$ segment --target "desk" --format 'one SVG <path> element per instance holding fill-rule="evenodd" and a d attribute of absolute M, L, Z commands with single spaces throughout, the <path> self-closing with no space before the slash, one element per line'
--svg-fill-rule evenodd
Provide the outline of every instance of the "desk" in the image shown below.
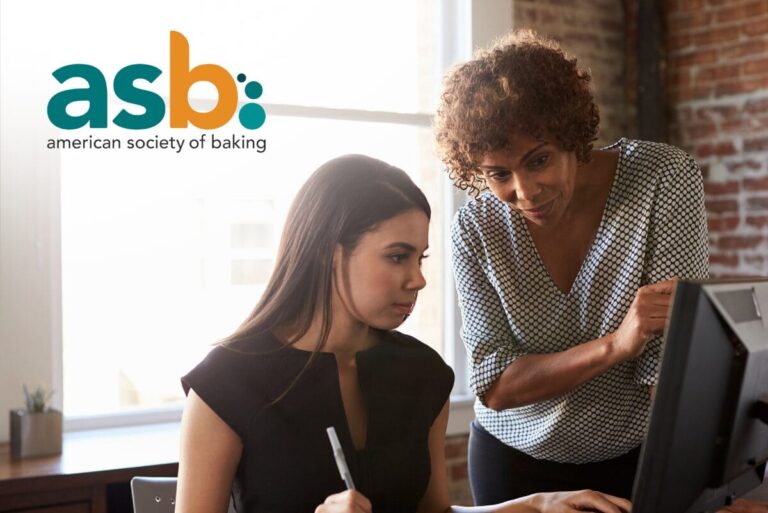
<path fill-rule="evenodd" d="M 178 468 L 179 423 L 126 428 L 118 428 L 65 433 L 62 455 L 18 460 L 11 459 L 9 444 L 0 444 L 0 512 L 37 513 L 123 513 L 130 500 L 126 501 L 129 490 L 128 484 L 133 476 L 176 476 Z"/>

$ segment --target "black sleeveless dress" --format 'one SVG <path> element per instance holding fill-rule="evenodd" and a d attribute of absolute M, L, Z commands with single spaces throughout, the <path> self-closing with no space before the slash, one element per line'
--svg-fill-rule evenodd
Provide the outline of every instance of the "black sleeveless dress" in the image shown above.
<path fill-rule="evenodd" d="M 358 378 L 367 413 L 366 447 L 358 451 L 354 449 L 347 423 L 339 386 L 336 359 L 332 353 L 319 353 L 289 393 L 275 404 L 268 404 L 285 391 L 310 358 L 310 352 L 284 346 L 269 333 L 229 347 L 216 346 L 204 360 L 181 380 L 186 393 L 191 388 L 242 438 L 243 452 L 237 471 L 233 489 L 237 511 L 249 513 L 310 513 L 330 495 L 344 490 L 345 486 L 339 475 L 326 432 L 327 427 L 334 426 L 338 435 L 357 489 L 371 500 L 374 513 L 415 511 L 426 489 L 430 475 L 428 435 L 431 426 L 450 394 L 454 378 L 453 372 L 434 350 L 412 337 L 394 331 L 382 332 L 380 342 L 371 348 L 357 353 Z"/>

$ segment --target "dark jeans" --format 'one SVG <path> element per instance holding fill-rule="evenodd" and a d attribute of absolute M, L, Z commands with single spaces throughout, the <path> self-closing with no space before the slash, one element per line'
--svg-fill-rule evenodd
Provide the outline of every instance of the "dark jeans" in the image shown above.
<path fill-rule="evenodd" d="M 501 442 L 474 421 L 470 428 L 468 455 L 469 476 L 475 505 L 489 505 L 539 492 L 564 491 L 590 489 L 629 499 L 631 498 L 633 484 L 640 451 L 638 447 L 625 454 L 610 460 L 584 464 L 560 463 L 536 459 Z"/>

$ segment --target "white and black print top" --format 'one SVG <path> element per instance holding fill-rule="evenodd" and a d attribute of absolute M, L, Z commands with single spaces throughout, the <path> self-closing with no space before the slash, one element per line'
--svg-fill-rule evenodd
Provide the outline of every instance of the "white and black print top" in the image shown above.
<path fill-rule="evenodd" d="M 661 351 L 661 336 L 651 341 L 641 357 L 620 364 L 561 397 L 526 406 L 497 412 L 484 406 L 480 400 L 508 366 L 521 355 L 559 352 L 611 333 L 619 327 L 639 287 L 675 276 L 682 279 L 705 278 L 708 274 L 708 245 L 702 176 L 694 160 L 682 150 L 663 144 L 623 139 L 605 149 L 620 152 L 617 168 L 596 236 L 568 294 L 563 294 L 551 279 L 538 254 L 523 217 L 487 190 L 459 210 L 452 225 L 453 266 L 462 316 L 462 337 L 468 352 L 470 384 L 476 396 L 475 410 L 479 423 L 497 439 L 538 459 L 567 463 L 585 463 L 610 459 L 626 453 L 643 442 L 648 421 L 650 401 L 648 386 L 656 383 Z"/>

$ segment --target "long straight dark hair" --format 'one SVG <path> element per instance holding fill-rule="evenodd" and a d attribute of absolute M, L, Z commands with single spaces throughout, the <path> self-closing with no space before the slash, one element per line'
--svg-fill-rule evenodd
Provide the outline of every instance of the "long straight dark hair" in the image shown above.
<path fill-rule="evenodd" d="M 351 251 L 364 233 L 373 230 L 381 223 L 406 211 L 416 209 L 431 217 L 431 209 L 425 196 L 405 172 L 382 161 L 361 155 L 345 155 L 325 163 L 313 173 L 299 191 L 291 206 L 282 235 L 274 269 L 263 294 L 252 312 L 236 331 L 222 342 L 226 346 L 261 335 L 279 328 L 291 327 L 296 333 L 292 340 L 282 341 L 291 346 L 308 331 L 316 313 L 320 312 L 322 318 L 321 331 L 314 350 L 304 370 L 327 344 L 333 314 L 331 305 L 333 256 L 339 243 L 345 251 Z M 283 393 L 274 402 L 286 395 L 303 373 L 303 369 Z"/>

